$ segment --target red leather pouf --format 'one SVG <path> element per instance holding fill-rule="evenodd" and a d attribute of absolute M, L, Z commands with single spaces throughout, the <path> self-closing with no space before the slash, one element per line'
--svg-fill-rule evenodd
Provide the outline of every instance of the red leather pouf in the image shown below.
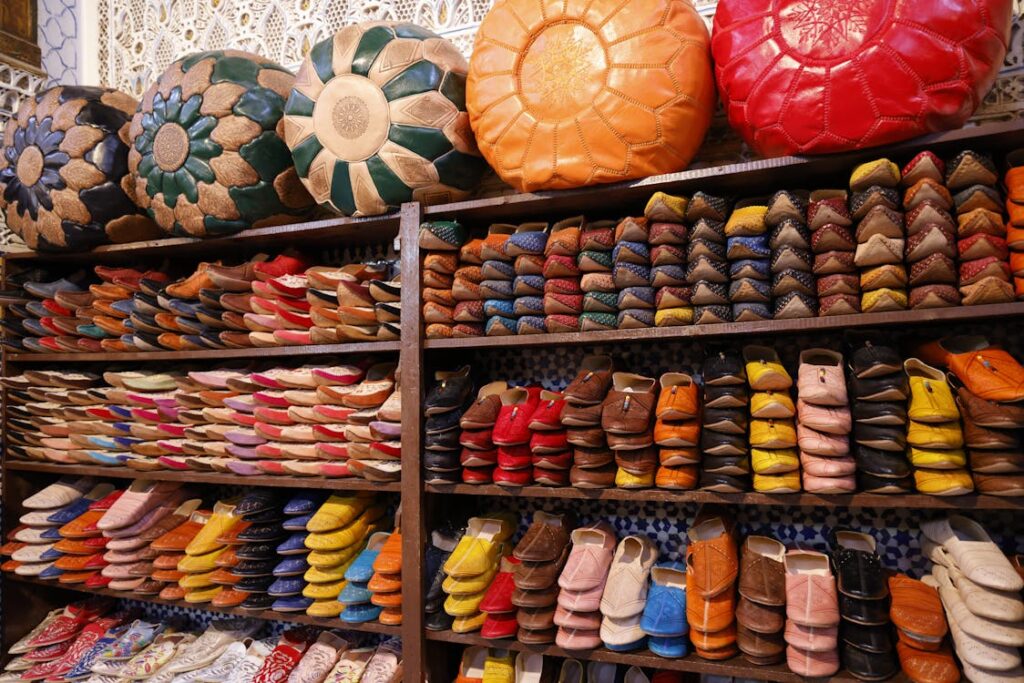
<path fill-rule="evenodd" d="M 1012 0 L 721 0 L 717 7 L 711 44 L 720 92 L 731 124 L 760 154 L 825 153 L 881 145 L 935 131 L 960 127 L 977 107 L 992 84 L 1007 51 L 1010 32 Z"/>

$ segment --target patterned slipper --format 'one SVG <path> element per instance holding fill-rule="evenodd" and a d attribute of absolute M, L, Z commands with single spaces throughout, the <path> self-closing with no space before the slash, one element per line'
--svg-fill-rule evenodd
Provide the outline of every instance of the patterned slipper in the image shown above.
<path fill-rule="evenodd" d="M 728 292 L 728 285 L 721 283 L 716 283 L 704 281 L 699 281 L 692 287 L 691 301 L 694 305 L 699 306 L 724 305 L 729 303 Z"/>
<path fill-rule="evenodd" d="M 902 264 L 905 247 L 905 240 L 898 238 L 890 238 L 880 235 L 873 235 L 866 241 L 856 246 L 854 262 L 859 268 L 890 264 Z"/>
<path fill-rule="evenodd" d="M 518 334 L 522 335 L 531 334 L 542 334 L 547 332 L 545 320 L 545 317 L 541 315 L 527 315 L 519 318 L 516 330 Z"/>
<path fill-rule="evenodd" d="M 619 291 L 618 296 L 617 305 L 619 310 L 634 309 L 654 309 L 655 290 L 651 287 L 629 287 Z"/>
<path fill-rule="evenodd" d="M 793 291 L 774 300 L 774 319 L 788 319 L 816 317 L 818 312 L 818 304 L 817 299 L 801 292 Z"/>
<path fill-rule="evenodd" d="M 909 282 L 911 287 L 933 284 L 946 284 L 955 285 L 957 281 L 957 270 L 952 258 L 941 253 L 934 253 L 921 260 L 913 263 L 910 269 Z"/>
<path fill-rule="evenodd" d="M 642 265 L 650 265 L 650 250 L 646 242 L 636 242 L 624 240 L 618 242 L 615 246 L 612 253 L 612 258 L 614 263 L 632 263 Z"/>
<path fill-rule="evenodd" d="M 576 315 L 555 314 L 546 316 L 545 323 L 548 333 L 578 332 L 581 328 L 580 321 L 580 317 Z"/>
<path fill-rule="evenodd" d="M 745 259 L 770 258 L 771 254 L 771 250 L 768 244 L 768 239 L 766 235 L 761 235 L 757 236 L 737 236 L 728 238 L 726 251 L 728 260 Z"/>
<path fill-rule="evenodd" d="M 901 206 L 900 195 L 893 189 L 874 185 L 861 192 L 855 192 L 850 201 L 850 207 L 853 218 L 860 221 L 869 211 L 878 206 L 883 206 L 892 210 L 899 210 Z"/>
<path fill-rule="evenodd" d="M 580 241 L 583 227 L 586 221 L 583 216 L 575 216 L 555 223 L 552 227 L 544 253 L 546 256 L 555 255 L 575 256 L 580 251 Z"/>
<path fill-rule="evenodd" d="M 479 301 L 461 301 L 455 306 L 453 318 L 454 322 L 484 322 L 487 317 L 483 306 L 483 302 Z"/>
<path fill-rule="evenodd" d="M 984 234 L 978 234 L 958 241 L 958 253 L 960 261 L 966 261 L 988 257 L 994 257 L 1000 260 L 1007 260 L 1009 255 L 1006 240 L 1000 237 Z"/>
<path fill-rule="evenodd" d="M 810 250 L 789 246 L 781 246 L 773 251 L 771 262 L 771 271 L 775 273 L 790 269 L 795 270 L 804 271 L 810 273 L 813 267 L 814 256 Z"/>
<path fill-rule="evenodd" d="M 999 191 L 992 187 L 981 185 L 973 185 L 955 194 L 954 199 L 957 214 L 963 214 L 978 209 L 983 209 L 996 212 L 1001 212 L 1003 207 L 1003 200 Z"/>
<path fill-rule="evenodd" d="M 730 204 L 726 199 L 708 194 L 702 191 L 697 191 L 691 198 L 686 210 L 686 221 L 691 224 L 695 223 L 703 218 L 725 222 L 728 213 Z"/>
<path fill-rule="evenodd" d="M 895 187 L 899 184 L 901 176 L 899 167 L 886 157 L 857 165 L 851 174 L 850 183 L 850 189 L 855 192 L 862 191 L 872 185 L 880 185 L 884 187 Z"/>
<path fill-rule="evenodd" d="M 730 284 L 729 291 L 729 300 L 733 303 L 769 303 L 771 299 L 770 288 L 769 284 L 764 281 L 746 278 L 744 279 L 735 280 Z"/>
<path fill-rule="evenodd" d="M 485 280 L 480 283 L 480 295 L 487 299 L 509 299 L 514 298 L 513 289 L 513 280 Z"/>
<path fill-rule="evenodd" d="M 527 222 L 517 226 L 506 242 L 504 251 L 507 256 L 514 258 L 523 254 L 535 254 L 542 255 L 546 246 L 550 224 L 543 222 Z"/>
<path fill-rule="evenodd" d="M 864 293 L 861 300 L 861 310 L 866 313 L 871 312 L 877 312 L 901 310 L 905 310 L 908 306 L 908 300 L 906 291 L 901 289 L 881 288 Z"/>
<path fill-rule="evenodd" d="M 689 231 L 685 225 L 675 223 L 663 222 L 653 222 L 650 224 L 649 237 L 649 242 L 652 246 L 661 245 L 685 245 Z"/>
<path fill-rule="evenodd" d="M 804 191 L 791 192 L 786 190 L 781 190 L 772 195 L 768 202 L 768 209 L 765 219 L 769 226 L 777 226 L 788 219 L 803 223 L 805 219 L 807 204 L 808 193 Z"/>
<path fill-rule="evenodd" d="M 722 261 L 715 260 L 707 256 L 699 256 L 695 259 L 691 260 L 688 265 L 686 275 L 688 283 L 695 284 L 698 282 L 711 282 L 725 284 L 730 281 L 727 264 Z"/>
<path fill-rule="evenodd" d="M 655 314 L 655 327 L 667 327 L 689 325 L 693 324 L 694 316 L 694 309 L 691 307 L 676 307 L 672 308 L 666 308 L 657 310 Z"/>
<path fill-rule="evenodd" d="M 582 250 L 579 254 L 577 258 L 578 267 L 581 272 L 610 272 L 612 268 L 613 260 L 611 251 Z"/>
<path fill-rule="evenodd" d="M 549 315 L 564 315 L 577 316 L 583 312 L 584 299 L 583 295 L 550 294 L 544 294 L 543 301 L 544 314 Z"/>
<path fill-rule="evenodd" d="M 665 244 L 654 247 L 650 252 L 652 266 L 667 265 L 682 265 L 686 263 L 687 259 L 687 254 L 685 249 L 681 246 L 670 244 Z"/>
<path fill-rule="evenodd" d="M 424 332 L 427 339 L 445 339 L 453 337 L 452 333 L 453 325 L 437 324 L 431 324 L 426 326 Z"/>
<path fill-rule="evenodd" d="M 614 233 L 614 240 L 616 243 L 624 241 L 647 243 L 649 239 L 649 226 L 648 219 L 643 217 L 625 217 L 616 225 Z"/>
<path fill-rule="evenodd" d="M 447 289 L 452 288 L 454 282 L 455 276 L 427 270 L 423 272 L 423 286 L 436 288 Z M 333 303 L 337 303 L 336 295 Z M 455 272 L 457 274 L 461 268 Z"/>
<path fill-rule="evenodd" d="M 514 318 L 499 316 L 489 317 L 485 325 L 485 334 L 488 336 L 507 336 L 517 334 L 517 327 L 518 321 Z"/>
<path fill-rule="evenodd" d="M 727 238 L 760 236 L 766 234 L 767 230 L 766 217 L 768 209 L 767 205 L 763 204 L 764 199 L 747 199 L 737 203 L 725 224 L 725 234 Z"/>
<path fill-rule="evenodd" d="M 654 314 L 652 310 L 636 309 L 628 309 L 618 312 L 617 325 L 619 329 L 635 329 L 652 327 L 654 324 Z"/>
<path fill-rule="evenodd" d="M 618 287 L 611 273 L 586 273 L 580 280 L 580 286 L 583 291 L 588 292 L 608 292 L 617 293 Z"/>
<path fill-rule="evenodd" d="M 968 306 L 1011 302 L 1015 300 L 1014 286 L 1000 276 L 987 276 L 969 285 L 959 287 L 962 298 L 962 305 Z"/>
<path fill-rule="evenodd" d="M 914 209 L 923 201 L 931 201 L 936 205 L 948 211 L 954 206 L 953 198 L 948 189 L 943 185 L 941 181 L 926 177 L 921 179 L 905 190 L 903 198 L 903 208 L 908 211 Z"/>
<path fill-rule="evenodd" d="M 811 192 L 807 215 L 808 228 L 814 231 L 827 224 L 832 223 L 847 227 L 851 225 L 853 221 L 847 206 L 847 193 L 843 190 L 832 190 L 824 189 Z"/>
<path fill-rule="evenodd" d="M 888 264 L 860 271 L 860 287 L 864 292 L 881 289 L 904 289 L 908 282 L 908 276 L 906 268 L 900 264 Z"/>
<path fill-rule="evenodd" d="M 538 254 L 523 254 L 516 257 L 514 264 L 514 271 L 516 275 L 542 275 L 545 259 L 544 255 Z"/>
<path fill-rule="evenodd" d="M 923 201 L 914 209 L 906 213 L 905 219 L 906 233 L 911 236 L 930 224 L 937 224 L 954 231 L 956 224 L 950 213 L 941 207 L 930 201 Z"/>
<path fill-rule="evenodd" d="M 652 222 L 680 223 L 684 221 L 689 200 L 685 197 L 671 195 L 660 191 L 654 193 L 647 203 L 643 214 Z"/>
<path fill-rule="evenodd" d="M 685 286 L 688 282 L 685 268 L 681 265 L 658 265 L 653 268 L 651 272 L 651 285 L 656 288 L 669 287 L 678 287 Z"/>
<path fill-rule="evenodd" d="M 733 322 L 732 309 L 729 305 L 701 305 L 694 308 L 694 324 L 711 324 Z"/>
<path fill-rule="evenodd" d="M 788 217 L 774 227 L 769 237 L 769 246 L 773 249 L 777 249 L 783 246 L 788 246 L 801 249 L 810 249 L 811 233 L 804 223 Z"/>
<path fill-rule="evenodd" d="M 569 278 L 558 278 L 556 279 L 547 279 L 544 285 L 544 293 L 573 294 L 582 294 L 582 290 L 580 280 Z"/>
<path fill-rule="evenodd" d="M 772 311 L 766 303 L 753 303 L 745 302 L 733 304 L 732 308 L 733 316 L 735 322 L 741 322 L 771 320 L 773 317 Z"/>
<path fill-rule="evenodd" d="M 745 278 L 749 278 L 759 280 L 768 280 L 770 276 L 770 268 L 768 259 L 741 259 L 730 263 L 730 277 L 734 280 Z"/>
<path fill-rule="evenodd" d="M 512 317 L 520 317 L 530 315 L 534 316 L 541 315 L 544 309 L 543 298 L 539 296 L 529 296 L 525 297 L 520 297 L 514 300 Z"/>
<path fill-rule="evenodd" d="M 511 235 L 518 227 L 511 224 L 501 224 L 497 223 L 489 225 L 487 234 L 483 241 L 480 250 L 480 258 L 484 260 L 512 260 L 506 253 L 506 245 Z"/>
<path fill-rule="evenodd" d="M 943 308 L 961 305 L 961 297 L 956 288 L 950 285 L 926 285 L 910 289 L 909 304 L 911 309 Z"/>
<path fill-rule="evenodd" d="M 486 260 L 480 267 L 481 280 L 513 281 L 515 277 L 515 270 L 513 265 L 508 262 L 497 260 Z"/>
<path fill-rule="evenodd" d="M 929 178 L 940 183 L 944 181 L 945 171 L 945 163 L 933 153 L 927 150 L 919 153 L 905 165 L 902 171 L 902 185 L 910 186 L 922 179 Z"/>
<path fill-rule="evenodd" d="M 1001 237 L 1006 235 L 1010 226 L 1004 223 L 1001 213 L 985 209 L 977 209 L 957 216 L 957 233 L 960 238 L 964 238 L 979 234 L 989 234 Z M 1011 226 L 1014 224 L 1011 219 Z"/>
<path fill-rule="evenodd" d="M 617 300 L 617 293 L 613 292 L 588 292 L 583 295 L 583 300 L 582 304 L 584 312 L 601 313 L 615 313 L 618 311 Z"/>
<path fill-rule="evenodd" d="M 987 277 L 996 277 L 1009 283 L 1010 277 L 1010 270 L 1007 262 L 995 257 L 985 257 L 985 258 L 960 263 L 960 287 L 973 284 Z"/>
<path fill-rule="evenodd" d="M 471 265 L 480 265 L 484 261 L 483 254 L 484 238 L 471 238 L 459 250 L 459 261 L 464 264 Z"/>
<path fill-rule="evenodd" d="M 677 308 L 690 308 L 692 301 L 692 288 L 685 286 L 667 286 L 657 289 L 655 297 L 655 305 L 658 310 Z"/>
<path fill-rule="evenodd" d="M 945 184 L 950 190 L 955 192 L 972 185 L 977 184 L 993 186 L 998 182 L 999 178 L 994 163 L 989 156 L 970 150 L 964 150 L 947 163 L 946 167 Z"/>
<path fill-rule="evenodd" d="M 581 331 L 595 331 L 615 329 L 617 324 L 617 315 L 609 313 L 596 313 L 586 312 L 580 315 L 580 327 Z"/>
<path fill-rule="evenodd" d="M 433 221 L 422 223 L 419 230 L 419 248 L 426 250 L 458 250 L 465 242 L 467 235 L 465 228 L 456 221 Z"/>
<path fill-rule="evenodd" d="M 854 261 L 854 253 L 851 251 L 829 251 L 815 255 L 813 270 L 814 275 L 821 276 L 833 274 L 854 273 L 857 271 Z"/>
<path fill-rule="evenodd" d="M 824 317 L 828 316 L 856 314 L 860 312 L 860 300 L 858 296 L 847 294 L 836 294 L 834 295 L 826 296 L 819 299 L 819 316 Z"/>
<path fill-rule="evenodd" d="M 835 274 L 816 279 L 817 293 L 819 299 L 838 294 L 859 295 L 860 292 L 858 276 L 853 274 Z"/>
<path fill-rule="evenodd" d="M 610 251 L 613 248 L 615 240 L 615 221 L 605 220 L 587 224 L 581 231 L 580 250 Z"/>

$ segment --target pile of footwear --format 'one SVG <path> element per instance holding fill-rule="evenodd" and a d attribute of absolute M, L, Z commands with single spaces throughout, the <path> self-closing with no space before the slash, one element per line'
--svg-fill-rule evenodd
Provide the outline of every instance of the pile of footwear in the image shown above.
<path fill-rule="evenodd" d="M 83 271 L 49 282 L 22 281 L 23 292 L 35 300 L 7 305 L 9 319 L 4 321 L 5 344 L 19 351 L 56 352 L 118 352 L 290 346 L 399 339 L 400 333 L 400 281 L 394 262 L 357 263 L 344 266 L 314 266 L 298 254 L 286 252 L 272 259 L 262 254 L 236 266 L 203 262 L 189 275 L 172 283 L 166 267 L 154 270 L 95 266 L 96 283 Z"/>
<path fill-rule="evenodd" d="M 401 469 L 401 401 L 393 363 L 358 362 L 354 365 L 309 365 L 298 367 L 240 367 L 206 370 L 151 372 L 125 370 L 105 372 L 101 375 L 32 370 L 0 381 L 8 390 L 9 411 L 8 454 L 15 458 L 52 462 L 131 467 L 144 472 L 164 469 L 229 472 L 241 475 L 358 476 L 375 481 L 398 481 Z"/>
<path fill-rule="evenodd" d="M 1019 563 L 1014 567 L 980 524 L 959 514 L 922 523 L 922 552 L 933 562 L 932 573 L 922 580 L 938 590 L 955 649 L 968 680 L 1024 680 L 1020 649 L 1024 644 L 1024 606 L 1020 592 L 1024 587 L 1024 576 Z"/>
<path fill-rule="evenodd" d="M 700 451 L 693 459 L 699 461 L 701 473 L 696 485 L 705 490 L 729 492 L 749 490 L 751 462 L 755 472 L 763 468 L 760 461 L 752 461 L 749 441 L 747 433 L 750 398 L 747 379 L 742 359 L 735 353 L 720 350 L 709 353 L 703 366 L 705 402 L 702 415 L 703 427 L 700 444 Z"/>
<path fill-rule="evenodd" d="M 690 629 L 690 637 L 697 655 L 705 659 L 720 660 L 732 658 L 738 654 L 736 620 L 736 587 L 739 571 L 735 520 L 710 509 L 702 508 L 687 531 L 686 562 L 686 614 Z"/>
<path fill-rule="evenodd" d="M 256 611 L 303 612 L 311 616 L 337 618 L 350 623 L 373 621 L 396 625 L 401 623 L 401 535 L 386 533 L 391 524 L 384 504 L 372 494 L 336 495 L 301 493 L 286 499 L 271 490 L 258 489 L 239 498 L 217 501 L 209 508 L 177 483 L 136 481 L 124 492 L 90 479 L 61 480 L 23 501 L 27 511 L 0 551 L 11 558 L 1 568 L 22 575 L 56 580 L 61 584 L 122 591 L 127 595 L 153 595 L 162 599 Z"/>
<path fill-rule="evenodd" d="M 402 679 L 401 646 L 398 640 L 388 640 L 376 646 L 360 645 L 332 632 L 305 628 L 286 631 L 279 637 L 255 638 L 263 623 L 246 619 L 214 620 L 202 631 L 190 628 L 180 617 L 165 621 L 146 620 L 132 611 L 113 612 L 110 602 L 91 600 L 51 612 L 34 629 L 10 648 L 11 659 L 0 675 L 0 681 L 69 681 L 103 677 L 164 683 L 196 681 L 217 681 L 225 683 L 255 683 L 259 681 L 288 680 L 298 683 L 394 683 Z"/>
<path fill-rule="evenodd" d="M 512 548 L 510 541 L 516 530 L 518 517 L 510 513 L 499 513 L 486 517 L 472 518 L 447 557 L 442 560 L 434 576 L 427 600 L 428 605 L 439 602 L 442 595 L 448 595 L 443 601 L 443 610 L 446 617 L 439 615 L 431 620 L 433 629 L 439 626 L 463 633 L 479 630 L 491 617 L 481 609 L 487 589 L 491 586 L 499 572 L 501 559 L 511 554 Z M 450 547 L 454 539 L 450 537 L 440 539 L 444 547 Z M 512 612 L 501 609 L 502 615 Z M 502 581 L 510 591 L 511 586 Z"/>
<path fill-rule="evenodd" d="M 848 188 L 777 192 L 768 199 L 748 198 L 735 202 L 700 191 L 688 198 L 659 192 L 650 198 L 643 216 L 591 222 L 581 215 L 553 223 L 493 224 L 479 237 L 453 220 L 423 223 L 419 236 L 424 272 L 423 311 L 427 338 L 567 332 L 793 318 L 1008 302 L 1014 299 L 1002 199 L 993 162 L 988 156 L 967 150 L 945 164 L 931 152 L 921 152 L 902 168 L 885 157 L 861 164 L 852 171 Z M 1024 214 L 1014 200 L 1016 168 L 1006 175 L 1012 199 L 1006 205 L 1012 219 L 1024 225 Z M 1024 237 L 1010 242 L 1024 249 Z"/>
<path fill-rule="evenodd" d="M 1010 273 L 1013 277 L 1014 293 L 1017 300 L 1024 296 L 1024 188 L 1021 181 L 1024 176 L 1024 168 L 1021 164 L 1021 154 L 1015 151 L 1008 154 L 1006 161 L 1010 167 L 1002 179 L 1007 195 L 1005 207 L 1009 217 L 1005 227 L 1005 234 L 1009 255 Z M 994 234 L 1000 234 L 996 228 Z"/>
<path fill-rule="evenodd" d="M 850 433 L 853 429 L 845 376 L 843 355 L 839 352 L 819 348 L 803 350 L 800 355 L 797 384 L 797 433 L 804 490 L 817 493 L 848 493 L 856 490 L 856 462 L 850 454 Z"/>
<path fill-rule="evenodd" d="M 888 582 L 891 601 L 889 616 L 898 636 L 896 649 L 901 669 L 914 681 L 934 681 L 938 683 L 958 683 L 962 677 L 946 638 L 948 628 L 938 590 L 922 581 L 902 574 L 896 574 L 889 577 Z"/>
<path fill-rule="evenodd" d="M 575 515 L 567 514 L 549 514 L 539 511 L 534 516 L 533 521 L 514 549 L 512 555 L 519 562 L 513 566 L 514 588 L 517 595 L 513 602 L 518 608 L 516 616 L 518 625 L 517 640 L 526 643 L 550 643 L 555 638 L 554 609 L 553 601 L 560 577 L 566 564 L 569 552 L 570 534 L 576 525 Z"/>
<path fill-rule="evenodd" d="M 737 638 L 737 646 L 743 657 L 752 663 L 764 665 L 777 663 L 783 660 L 786 646 L 785 636 L 786 598 L 785 567 L 786 547 L 780 542 L 767 536 L 751 535 L 746 538 L 741 548 L 738 587 L 739 596 L 735 611 Z"/>
<path fill-rule="evenodd" d="M 584 663 L 572 658 L 563 659 L 559 665 L 558 660 L 535 653 L 523 652 L 515 654 L 508 650 L 473 646 L 466 648 L 462 655 L 458 673 L 453 683 L 511 683 L 539 683 L 545 681 L 557 681 L 563 683 L 680 683 L 684 680 L 682 672 L 668 671 L 657 671 L 649 678 L 641 667 L 620 667 L 614 663 L 593 661 Z"/>
<path fill-rule="evenodd" d="M 751 449 L 751 463 L 756 465 L 756 470 L 767 471 L 792 467 L 792 457 L 798 442 L 795 415 L 789 391 L 793 384 L 792 378 L 782 364 L 774 349 L 770 347 L 751 345 L 743 348 L 745 373 L 751 394 L 750 401 L 751 417 L 749 425 L 749 445 Z M 775 493 L 790 493 L 800 491 L 798 467 L 785 472 L 773 474 L 757 474 L 754 482 L 756 490 Z M 748 428 L 745 422 L 739 422 L 736 429 L 738 436 L 743 437 Z M 706 458 L 703 466 L 708 465 Z"/>

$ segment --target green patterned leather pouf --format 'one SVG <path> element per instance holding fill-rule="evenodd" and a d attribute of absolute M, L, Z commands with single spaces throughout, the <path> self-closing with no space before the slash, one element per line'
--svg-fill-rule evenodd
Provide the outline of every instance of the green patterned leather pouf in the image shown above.
<path fill-rule="evenodd" d="M 155 227 L 122 189 L 121 182 L 127 171 L 128 148 L 119 135 L 127 125 L 138 104 L 127 94 L 106 88 L 57 86 L 23 101 L 15 118 L 8 121 L 4 132 L 2 154 L 0 158 L 0 207 L 4 212 L 8 227 L 23 238 L 30 247 L 42 251 L 82 251 L 110 241 L 122 242 L 148 238 L 159 234 Z"/>
<path fill-rule="evenodd" d="M 281 136 L 283 106 L 295 79 L 285 68 L 250 53 L 234 50 L 195 53 L 172 64 L 145 94 L 128 130 L 132 143 L 129 160 L 136 203 L 145 208 L 162 229 L 175 235 L 203 237 L 234 233 L 244 229 L 291 222 L 311 211 L 313 202 L 297 177 L 290 154 Z"/>
<path fill-rule="evenodd" d="M 317 201 L 347 216 L 377 215 L 397 208 L 401 203 L 415 200 L 430 204 L 463 199 L 478 184 L 487 167 L 478 152 L 465 108 L 466 61 L 451 42 L 413 24 L 377 21 L 348 26 L 331 38 L 315 45 L 301 67 L 285 109 L 285 138 L 291 150 L 299 176 Z"/>

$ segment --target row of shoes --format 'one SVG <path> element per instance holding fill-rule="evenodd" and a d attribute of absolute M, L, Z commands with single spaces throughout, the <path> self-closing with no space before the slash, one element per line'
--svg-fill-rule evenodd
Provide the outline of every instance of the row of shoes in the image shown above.
<path fill-rule="evenodd" d="M 471 518 L 464 529 L 437 529 L 427 552 L 427 570 L 435 572 L 427 597 L 429 630 L 477 631 L 486 639 L 514 638 L 527 645 L 554 643 L 566 650 L 634 651 L 644 647 L 663 658 L 685 657 L 690 649 L 701 659 L 723 661 L 740 655 L 754 666 L 769 666 L 785 661 L 789 669 L 805 677 L 832 676 L 842 667 L 861 680 L 884 680 L 902 669 L 913 681 L 955 683 L 961 675 L 947 642 L 943 603 L 957 648 L 969 647 L 961 631 L 987 642 L 1002 655 L 993 660 L 973 649 L 973 665 L 989 671 L 1018 671 L 1024 605 L 1019 594 L 1024 570 L 1017 555 L 1015 568 L 977 522 L 958 516 L 921 524 L 925 554 L 942 562 L 922 581 L 884 569 L 872 534 L 833 528 L 829 552 L 787 547 L 772 537 L 749 535 L 741 544 L 735 521 L 719 509 L 702 507 L 687 532 L 685 562 L 659 562 L 659 550 L 645 535 L 618 539 L 610 525 L 602 521 L 578 526 L 573 515 L 538 512 L 520 540 L 513 544 L 515 517 L 502 512 Z"/>
<path fill-rule="evenodd" d="M 456 221 L 427 222 L 420 227 L 419 242 L 423 251 L 423 311 L 427 338 L 543 333 L 807 317 L 905 309 L 1008 302 L 1024 294 L 1024 282 L 1014 290 L 1011 275 L 1024 271 L 1024 255 L 1009 263 L 1009 251 L 1024 249 L 1024 233 L 1011 223 L 1007 228 L 997 169 L 990 157 L 967 149 L 945 163 L 928 150 L 917 155 L 902 168 L 884 157 L 859 165 L 851 173 L 849 188 L 778 192 L 770 197 L 733 201 L 699 191 L 689 198 L 659 192 L 649 199 L 643 216 L 593 222 L 580 215 L 553 223 L 493 224 L 477 238 Z M 1007 185 L 1011 184 L 1018 155 L 1010 154 Z"/>
<path fill-rule="evenodd" d="M 471 646 L 464 650 L 461 657 L 458 673 L 453 683 L 549 683 L 681 683 L 684 679 L 682 672 L 666 671 L 655 671 L 650 677 L 638 666 L 624 667 L 608 662 L 581 662 L 572 658 L 566 658 L 560 662 L 537 653 L 523 652 L 516 654 L 504 649 Z"/>
<path fill-rule="evenodd" d="M 161 599 L 256 611 L 301 612 L 318 617 L 337 618 L 346 623 L 373 621 L 395 625 L 401 623 L 401 535 L 391 531 L 386 505 L 371 493 L 346 496 L 304 493 L 285 499 L 265 489 L 204 506 L 204 500 L 177 483 L 138 480 L 125 490 L 87 478 L 60 481 L 30 496 L 22 505 L 27 509 L 0 552 L 10 558 L 1 569 L 67 585 L 123 591 L 127 595 L 157 596 Z"/>
<path fill-rule="evenodd" d="M 50 462 L 129 467 L 140 471 L 169 470 L 221 471 L 245 476 L 258 474 L 337 477 L 358 476 L 374 481 L 397 481 L 401 473 L 401 403 L 395 363 L 373 363 L 367 359 L 349 364 L 288 366 L 257 366 L 249 364 L 208 369 L 153 371 L 109 370 L 101 374 L 29 369 L 22 374 L 0 379 L 7 391 L 8 415 L 7 447 L 10 457 Z"/>
<path fill-rule="evenodd" d="M 425 466 L 428 484 L 452 483 L 640 488 L 700 489 L 734 493 L 751 489 L 765 493 L 847 494 L 858 490 L 895 494 L 915 491 L 935 495 L 960 495 L 972 492 L 1015 497 L 1024 493 L 1024 454 L 1020 449 L 1019 430 L 1024 427 L 1024 369 L 1011 355 L 978 337 L 954 337 L 917 347 L 914 352 L 936 364 L 916 358 L 904 359 L 888 340 L 875 333 L 849 333 L 844 353 L 823 347 L 802 350 L 795 381 L 772 347 L 748 345 L 739 353 L 723 349 L 709 353 L 698 376 L 673 371 L 656 378 L 616 371 L 611 356 L 585 356 L 576 377 L 559 393 L 534 385 L 514 387 L 502 381 L 485 383 L 471 401 L 474 386 L 470 366 L 436 373 L 437 382 L 425 398 Z"/>
<path fill-rule="evenodd" d="M 90 600 L 53 611 L 8 650 L 13 656 L 0 675 L 4 683 L 45 680 L 56 681 L 145 680 L 155 683 L 267 683 L 274 680 L 290 683 L 395 683 L 401 680 L 402 662 L 400 641 L 391 639 L 374 646 L 348 639 L 339 633 L 303 628 L 289 630 L 278 636 L 256 637 L 263 623 L 248 619 L 213 620 L 204 630 L 192 628 L 182 619 L 148 620 L 132 609 L 116 610 L 109 600 Z"/>
<path fill-rule="evenodd" d="M 26 296 L 35 298 L 25 303 L 8 303 L 9 317 L 3 324 L 6 346 L 21 351 L 52 352 L 115 352 L 291 346 L 399 339 L 400 331 L 400 280 L 394 262 L 357 263 L 344 266 L 313 266 L 306 258 L 289 251 L 271 259 L 263 253 L 239 265 L 201 262 L 191 274 L 172 282 L 166 268 L 145 271 L 132 268 L 95 266 L 93 275 L 82 271 L 48 282 L 24 281 L 20 290 L 4 293 L 8 300 Z"/>

